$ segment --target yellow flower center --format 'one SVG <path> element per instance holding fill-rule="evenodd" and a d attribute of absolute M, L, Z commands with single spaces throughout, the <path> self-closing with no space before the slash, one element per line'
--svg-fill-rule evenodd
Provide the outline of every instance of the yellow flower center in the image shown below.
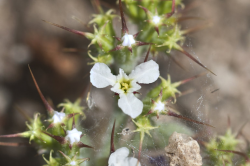
<path fill-rule="evenodd" d="M 125 92 L 123 93 L 127 93 L 130 88 L 131 88 L 130 81 L 124 81 L 120 83 L 121 87 L 120 88 Z"/>
<path fill-rule="evenodd" d="M 122 90 L 127 90 L 129 86 L 127 83 L 122 83 Z"/>

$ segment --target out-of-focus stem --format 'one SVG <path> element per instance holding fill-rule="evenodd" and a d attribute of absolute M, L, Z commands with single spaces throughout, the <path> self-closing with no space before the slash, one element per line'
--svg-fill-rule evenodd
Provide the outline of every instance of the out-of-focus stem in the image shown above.
<path fill-rule="evenodd" d="M 141 132 L 140 137 L 140 141 L 139 148 L 138 157 L 137 166 L 139 166 L 139 163 L 140 161 L 142 148 L 144 136 L 144 132 Z"/>

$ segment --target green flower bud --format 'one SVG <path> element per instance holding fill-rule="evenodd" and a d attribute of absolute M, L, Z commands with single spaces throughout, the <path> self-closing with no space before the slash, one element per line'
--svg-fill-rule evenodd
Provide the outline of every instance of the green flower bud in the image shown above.
<path fill-rule="evenodd" d="M 33 118 L 30 122 L 26 122 L 26 126 L 27 126 L 29 131 L 23 132 L 22 136 L 23 135 L 25 137 L 29 137 L 29 143 L 30 141 L 30 144 L 33 139 L 36 143 L 41 144 L 41 143 L 44 144 L 48 145 L 49 144 L 53 142 L 52 139 L 42 132 L 44 127 L 44 126 L 41 121 L 40 119 L 40 115 L 39 113 L 35 114 L 34 119 L 33 121 Z"/>
<path fill-rule="evenodd" d="M 75 118 L 76 123 L 78 123 L 80 119 L 79 118 L 80 114 L 82 117 L 82 119 L 86 119 L 86 116 L 84 112 L 82 111 L 86 108 L 81 106 L 81 100 L 80 98 L 78 99 L 73 103 L 67 99 L 64 100 L 64 103 L 59 104 L 58 107 L 63 107 L 66 114 L 71 114 L 71 115 L 73 114 Z M 71 128 L 71 126 L 73 122 L 73 118 L 70 119 L 65 122 L 66 127 Z M 77 115 L 74 115 L 75 114 Z"/>
<path fill-rule="evenodd" d="M 137 127 L 137 129 L 132 132 L 140 132 L 141 136 L 141 140 L 143 140 L 145 135 L 145 133 L 149 136 L 151 137 L 151 135 L 149 131 L 155 129 L 159 127 L 153 127 L 150 122 L 150 121 L 147 117 L 141 116 L 140 115 L 137 119 L 136 117 L 136 121 L 132 119 L 132 120 L 135 124 Z"/>
<path fill-rule="evenodd" d="M 88 53 L 89 57 L 95 62 L 91 62 L 87 64 L 89 65 L 92 65 L 96 63 L 104 63 L 108 65 L 112 64 L 114 61 L 114 60 L 110 53 L 102 53 L 97 56 L 98 57 L 94 57 L 90 54 L 90 50 Z"/>
<path fill-rule="evenodd" d="M 78 99 L 73 103 L 67 99 L 65 99 L 64 103 L 59 104 L 58 107 L 64 107 L 64 109 L 65 113 L 70 114 L 74 114 L 78 113 L 82 115 L 85 119 L 86 117 L 86 116 L 83 111 L 85 108 L 86 107 L 82 107 L 81 104 L 81 99 Z"/>
<path fill-rule="evenodd" d="M 167 53 L 170 53 L 172 49 L 181 50 L 182 50 L 181 46 L 185 40 L 185 36 L 184 38 L 183 33 L 185 32 L 181 31 L 180 26 L 176 25 L 174 28 L 166 32 L 166 34 L 159 36 L 159 41 L 158 39 L 156 44 L 160 51 L 161 50 L 167 50 Z M 179 44 L 177 43 L 182 42 Z"/>
<path fill-rule="evenodd" d="M 209 154 L 211 159 L 214 163 L 215 166 L 217 166 L 224 165 L 225 161 L 227 161 L 226 166 L 230 166 L 232 165 L 232 161 L 234 154 L 235 153 L 228 153 L 221 151 L 218 150 L 236 151 L 236 147 L 239 143 L 239 141 L 236 137 L 236 134 L 233 134 L 230 128 L 229 128 L 225 134 L 225 135 L 218 136 L 218 139 L 214 138 L 212 139 L 207 143 L 205 143 L 205 145 L 206 149 Z"/>
<path fill-rule="evenodd" d="M 115 32 L 113 27 L 112 24 L 114 18 L 118 16 L 111 13 L 115 12 L 113 11 L 115 10 L 111 9 L 109 10 L 105 13 L 101 12 L 101 14 L 93 14 L 93 18 L 94 17 L 89 23 L 90 24 L 96 23 L 100 28 L 104 26 L 107 23 L 105 22 L 109 22 L 109 24 L 107 24 L 104 30 L 105 34 L 106 34 L 110 36 L 115 36 Z"/>
<path fill-rule="evenodd" d="M 60 166 L 60 163 L 57 161 L 59 160 L 52 157 L 53 150 L 51 150 L 50 152 L 50 156 L 48 161 L 44 156 L 45 155 L 41 155 L 43 156 L 43 158 L 47 164 L 42 166 Z"/>
<path fill-rule="evenodd" d="M 64 157 L 66 160 L 68 162 L 63 165 L 66 166 L 81 166 L 79 165 L 85 161 L 89 161 L 89 158 L 77 159 L 76 156 L 77 158 L 77 153 L 75 154 L 73 158 L 71 158 L 65 154 L 61 151 L 59 151 Z"/>
<path fill-rule="evenodd" d="M 181 85 L 181 82 L 171 83 L 171 79 L 170 75 L 168 75 L 168 79 L 167 80 L 162 77 L 159 77 L 161 80 L 162 81 L 161 84 L 151 90 L 147 95 L 146 101 L 147 100 L 151 98 L 152 99 L 156 98 L 160 93 L 162 89 L 162 101 L 164 101 L 168 99 L 169 97 L 173 97 L 174 99 L 174 103 L 176 100 L 176 93 L 181 94 L 181 92 L 176 88 Z"/>
<path fill-rule="evenodd" d="M 230 128 L 229 128 L 225 134 L 226 135 L 220 136 L 219 137 L 219 138 L 221 142 L 221 148 L 219 149 L 234 150 L 235 150 L 236 146 L 239 144 L 239 140 L 236 138 L 236 134 L 233 134 Z"/>
<path fill-rule="evenodd" d="M 91 44 L 90 42 L 89 46 L 93 44 L 97 45 L 96 46 L 96 48 L 98 48 L 106 52 L 111 51 L 109 50 L 113 49 L 114 44 L 115 40 L 113 37 L 113 36 L 108 35 L 105 30 L 105 27 L 109 24 L 111 23 L 108 21 L 98 30 L 94 24 L 94 34 L 92 34 L 88 36 L 86 36 L 90 41 L 91 39 Z"/>
<path fill-rule="evenodd" d="M 29 118 L 29 122 L 26 122 L 26 125 L 28 129 L 27 131 L 21 133 L 6 135 L 1 135 L 0 137 L 7 138 L 22 137 L 29 138 L 29 143 L 34 140 L 37 144 L 47 147 L 50 147 L 54 141 L 50 137 L 43 133 L 44 129 L 44 126 L 41 121 L 39 116 L 41 115 L 38 112 L 36 115 L 35 113 L 34 119 Z"/>

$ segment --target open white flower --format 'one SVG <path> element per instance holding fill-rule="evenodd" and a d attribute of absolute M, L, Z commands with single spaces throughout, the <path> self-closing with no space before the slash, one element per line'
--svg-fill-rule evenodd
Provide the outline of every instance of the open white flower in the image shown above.
<path fill-rule="evenodd" d="M 62 123 L 63 119 L 65 118 L 66 114 L 62 112 L 54 111 L 54 114 L 52 118 L 54 124 L 57 123 Z"/>
<path fill-rule="evenodd" d="M 70 144 L 72 145 L 72 144 L 80 142 L 81 137 L 82 133 L 82 132 L 77 130 L 76 128 L 75 128 L 71 130 L 67 130 L 67 134 L 65 138 L 65 140 L 69 141 Z"/>
<path fill-rule="evenodd" d="M 133 92 L 135 92 L 141 88 L 141 86 L 136 83 L 148 84 L 153 82 L 156 81 L 159 76 L 159 68 L 158 64 L 154 61 L 150 60 L 139 65 L 127 76 L 122 69 L 119 70 L 119 74 L 118 76 L 114 76 L 111 72 L 111 71 L 107 65 L 103 63 L 96 63 L 93 67 L 90 72 L 90 80 L 93 85 L 98 88 L 102 88 L 106 87 L 110 85 L 114 87 L 110 88 L 114 92 L 119 94 L 120 98 L 118 101 L 118 105 L 122 110 L 124 113 L 132 117 L 133 118 L 135 118 L 141 114 L 143 108 L 143 104 L 140 100 L 135 97 Z"/>
<path fill-rule="evenodd" d="M 121 147 L 123 148 L 118 149 L 113 153 L 110 155 L 108 163 L 108 166 L 136 166 L 138 161 L 139 160 L 133 157 L 128 157 L 129 153 L 129 149 L 125 147 Z M 139 166 L 141 166 L 140 162 L 138 165 Z"/>

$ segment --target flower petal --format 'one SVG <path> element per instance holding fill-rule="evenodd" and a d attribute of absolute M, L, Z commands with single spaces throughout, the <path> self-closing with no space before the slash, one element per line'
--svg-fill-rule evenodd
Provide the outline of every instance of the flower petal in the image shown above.
<path fill-rule="evenodd" d="M 124 92 L 121 88 L 121 84 L 119 82 L 115 83 L 115 85 L 111 88 L 111 92 L 112 91 L 119 94 L 124 93 Z"/>
<path fill-rule="evenodd" d="M 134 119 L 135 118 L 141 114 L 142 112 L 143 107 L 143 103 L 138 99 L 133 95 L 135 94 L 129 93 L 125 94 L 120 94 L 120 99 L 118 101 L 118 105 L 122 110 L 124 113 L 130 116 Z"/>
<path fill-rule="evenodd" d="M 114 166 L 118 164 L 123 164 L 125 159 L 128 157 L 129 153 L 129 149 L 125 147 L 124 147 L 117 149 L 115 152 L 110 155 L 108 162 L 109 166 Z"/>
<path fill-rule="evenodd" d="M 133 70 L 129 76 L 129 78 L 136 80 L 136 82 L 141 83 L 148 84 L 153 82 L 157 80 L 160 74 L 159 71 L 159 66 L 155 61 L 151 60 L 146 62 L 145 62 L 139 65 Z"/>
<path fill-rule="evenodd" d="M 137 166 L 137 161 L 139 160 L 133 157 L 128 157 L 124 160 L 124 164 L 125 163 L 129 166 Z M 141 166 L 140 162 L 138 165 L 139 166 Z"/>
<path fill-rule="evenodd" d="M 137 82 L 133 80 L 132 82 L 131 80 L 131 88 L 127 91 L 133 93 L 134 92 L 142 88 L 141 87 L 141 86 L 136 83 Z"/>
<path fill-rule="evenodd" d="M 96 63 L 92 68 L 90 72 L 90 81 L 94 86 L 98 88 L 102 88 L 106 87 L 110 85 L 114 85 L 116 81 L 116 76 L 114 76 L 111 72 L 111 71 L 107 65 L 103 63 Z"/>
<path fill-rule="evenodd" d="M 120 148 L 115 151 L 116 155 L 116 159 L 119 160 L 123 160 L 128 157 L 129 153 L 129 149 L 125 147 L 121 147 L 123 148 Z"/>
<path fill-rule="evenodd" d="M 120 81 L 121 79 L 126 80 L 130 79 L 129 78 L 126 73 L 125 73 L 123 69 L 120 68 L 119 71 L 119 75 L 117 77 L 117 81 Z"/>

